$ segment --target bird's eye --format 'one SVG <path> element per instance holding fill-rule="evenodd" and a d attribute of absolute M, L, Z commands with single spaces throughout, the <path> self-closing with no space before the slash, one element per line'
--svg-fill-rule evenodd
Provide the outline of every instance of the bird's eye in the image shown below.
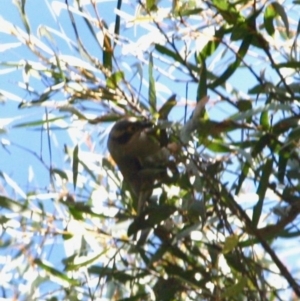
<path fill-rule="evenodd" d="M 136 126 L 134 125 L 129 125 L 127 129 L 127 132 L 132 133 L 134 133 L 136 130 Z"/>

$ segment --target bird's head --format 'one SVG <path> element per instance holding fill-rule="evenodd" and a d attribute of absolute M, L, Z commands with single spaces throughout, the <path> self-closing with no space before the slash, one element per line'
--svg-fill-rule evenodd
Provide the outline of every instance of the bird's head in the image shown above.
<path fill-rule="evenodd" d="M 108 148 L 113 158 L 118 165 L 118 160 L 135 157 L 140 158 L 146 157 L 154 153 L 159 150 L 159 143 L 150 133 L 153 126 L 151 122 L 144 120 L 139 120 L 135 118 L 132 117 L 121 120 L 115 123 L 110 132 L 108 140 Z"/>

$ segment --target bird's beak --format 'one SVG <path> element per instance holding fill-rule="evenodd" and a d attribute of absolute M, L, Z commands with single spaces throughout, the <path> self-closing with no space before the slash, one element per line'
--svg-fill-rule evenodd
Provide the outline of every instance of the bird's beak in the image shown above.
<path fill-rule="evenodd" d="M 141 121 L 141 128 L 145 129 L 148 128 L 152 128 L 153 127 L 153 123 L 152 123 L 148 121 Z"/>

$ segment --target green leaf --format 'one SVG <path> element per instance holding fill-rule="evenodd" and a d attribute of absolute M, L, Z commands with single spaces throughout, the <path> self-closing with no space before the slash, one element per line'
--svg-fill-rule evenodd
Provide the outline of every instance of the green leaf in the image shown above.
<path fill-rule="evenodd" d="M 93 256 L 87 257 L 87 260 L 83 260 L 76 264 L 72 263 L 74 262 L 73 260 L 65 261 L 66 265 L 66 270 L 68 271 L 77 270 L 83 267 L 85 267 L 89 266 L 96 261 L 108 251 L 106 250 L 103 251 L 99 253 L 95 256 Z"/>
<path fill-rule="evenodd" d="M 212 141 L 207 142 L 209 143 L 205 143 L 206 147 L 210 150 L 217 153 L 228 153 L 232 152 L 232 149 L 230 145 L 226 145 L 225 143 L 221 141 L 214 140 Z"/>
<path fill-rule="evenodd" d="M 239 100 L 236 105 L 237 105 L 238 108 L 240 112 L 244 112 L 249 110 L 249 112 L 252 108 L 252 102 L 249 100 Z M 245 120 L 249 123 L 251 123 L 251 117 L 250 117 Z"/>
<path fill-rule="evenodd" d="M 121 19 L 119 14 L 114 14 L 116 15 L 115 24 L 114 33 L 116 37 L 118 37 L 120 33 L 120 25 L 121 21 L 120 21 Z M 118 0 L 117 3 L 117 10 L 121 11 L 122 4 L 122 0 Z"/>
<path fill-rule="evenodd" d="M 33 121 L 21 123 L 14 125 L 13 128 L 22 128 L 35 127 L 45 125 L 45 124 L 54 122 L 59 120 L 63 120 L 66 119 L 67 116 L 59 116 L 61 117 L 56 117 L 48 119 L 45 119 Z"/>
<path fill-rule="evenodd" d="M 73 114 L 79 118 L 81 120 L 87 120 L 87 119 L 82 112 L 81 112 L 72 105 L 64 105 L 66 106 L 61 106 L 59 109 L 60 112 L 69 112 Z"/>
<path fill-rule="evenodd" d="M 149 77 L 149 89 L 148 91 L 149 103 L 151 107 L 152 111 L 152 113 L 155 113 L 156 111 L 156 93 L 155 84 L 155 80 L 153 76 L 153 58 L 152 53 L 150 54 L 149 65 L 148 73 Z"/>
<path fill-rule="evenodd" d="M 203 201 L 198 201 L 194 200 L 189 206 L 187 210 L 188 217 L 191 222 L 194 223 L 198 223 L 200 218 L 200 220 L 203 226 L 206 216 L 206 209 L 205 205 Z"/>
<path fill-rule="evenodd" d="M 290 157 L 290 153 L 285 150 L 287 149 L 282 149 L 279 153 L 278 170 L 277 176 L 280 183 L 284 184 L 284 178 L 286 174 L 286 169 L 288 161 Z"/>
<path fill-rule="evenodd" d="M 199 8 L 196 8 L 192 9 L 181 9 L 178 14 L 180 16 L 184 17 L 193 15 L 197 15 L 203 11 L 203 9 Z"/>
<path fill-rule="evenodd" d="M 198 85 L 197 94 L 197 102 L 207 95 L 207 72 L 205 58 L 202 57 L 200 53 L 199 57 L 201 61 L 201 65 L 199 77 L 200 77 L 200 80 Z"/>
<path fill-rule="evenodd" d="M 0 206 L 1 208 L 5 208 L 11 210 L 13 212 L 22 212 L 24 209 L 23 205 L 19 202 L 7 197 L 0 195 Z"/>
<path fill-rule="evenodd" d="M 221 300 L 228 300 L 232 298 L 232 299 L 236 299 L 238 296 L 243 295 L 243 290 L 247 284 L 247 277 L 239 277 L 239 278 L 238 282 L 230 286 L 226 287 L 224 293 L 222 293 Z"/>
<path fill-rule="evenodd" d="M 268 130 L 270 128 L 269 117 L 268 111 L 264 111 L 261 113 L 260 120 L 260 124 L 264 130 Z"/>
<path fill-rule="evenodd" d="M 30 35 L 31 31 L 29 21 L 26 13 L 25 8 L 26 1 L 24 0 L 20 1 L 14 1 L 14 4 L 18 7 L 21 18 L 22 21 L 27 33 Z"/>
<path fill-rule="evenodd" d="M 272 4 L 276 12 L 281 18 L 285 26 L 286 31 L 286 35 L 289 36 L 289 23 L 287 15 L 283 7 L 280 3 L 276 1 L 275 3 L 275 0 Z"/>
<path fill-rule="evenodd" d="M 259 139 L 252 149 L 251 154 L 252 158 L 256 158 L 259 154 L 261 154 L 263 150 L 265 147 L 270 145 L 271 136 L 267 133 L 259 138 Z"/>
<path fill-rule="evenodd" d="M 176 52 L 171 51 L 171 50 L 166 47 L 159 44 L 155 44 L 155 49 L 162 54 L 166 55 L 172 58 L 177 62 L 182 63 L 183 61 L 179 54 Z"/>
<path fill-rule="evenodd" d="M 82 8 L 81 4 L 78 1 L 78 10 L 82 13 L 83 17 L 84 15 L 83 20 L 87 26 L 88 29 L 90 33 L 97 45 L 99 45 L 100 48 L 105 48 L 105 46 L 103 47 L 101 47 L 99 39 L 98 32 L 95 31 L 94 20 L 89 19 L 86 14 Z M 107 25 L 104 19 L 102 19 L 101 21 L 101 25 L 104 27 L 104 31 L 102 28 L 102 32 L 108 31 L 109 30 Z M 72 22 L 72 25 L 75 31 L 77 30 L 76 26 L 74 22 Z M 55 6 L 53 3 L 53 8 L 56 7 L 57 10 L 59 6 L 58 2 Z"/>
<path fill-rule="evenodd" d="M 76 145 L 75 149 L 74 147 L 73 156 L 73 162 L 72 166 L 73 176 L 73 181 L 74 191 L 76 188 L 78 173 L 79 158 L 78 157 L 78 145 Z"/>
<path fill-rule="evenodd" d="M 67 175 L 64 171 L 59 169 L 54 168 L 52 169 L 51 170 L 51 174 L 56 174 L 60 176 L 60 178 L 67 181 L 68 180 L 68 176 Z"/>
<path fill-rule="evenodd" d="M 257 193 L 259 197 L 259 199 L 253 210 L 252 222 L 255 227 L 257 227 L 262 211 L 264 201 L 266 192 L 268 188 L 269 183 L 269 179 L 272 172 L 273 161 L 272 159 L 268 159 L 265 164 L 263 168 L 262 173 L 257 191 Z"/>
<path fill-rule="evenodd" d="M 298 61 L 288 61 L 290 62 L 286 62 L 275 64 L 274 67 L 277 68 L 289 68 L 296 69 L 300 68 L 300 62 Z"/>
<path fill-rule="evenodd" d="M 292 129 L 297 128 L 299 124 L 299 117 L 297 116 L 293 116 L 280 120 L 275 124 L 273 125 L 272 132 L 278 136 L 281 134 L 282 134 L 291 130 Z M 293 133 L 292 135 L 294 135 Z"/>
<path fill-rule="evenodd" d="M 271 103 L 260 107 L 254 108 L 250 110 L 245 111 L 236 113 L 228 118 L 233 121 L 246 120 L 248 120 L 247 119 L 256 115 L 264 111 L 269 111 L 269 112 L 273 110 L 278 111 L 285 111 L 290 112 L 291 108 L 288 104 L 275 103 Z"/>
<path fill-rule="evenodd" d="M 173 214 L 176 209 L 175 207 L 168 205 L 161 205 L 157 206 L 150 206 L 144 210 L 141 215 L 137 217 L 129 227 L 128 230 L 128 236 L 130 236 L 140 230 L 154 227 L 156 225 L 165 220 L 172 214 Z"/>
<path fill-rule="evenodd" d="M 249 28 L 246 22 L 240 22 L 233 26 L 231 37 L 230 36 L 231 41 L 236 41 L 245 39 L 249 34 Z"/>
<path fill-rule="evenodd" d="M 235 194 L 238 195 L 242 186 L 242 185 L 244 181 L 247 177 L 250 169 L 250 166 L 247 162 L 242 166 L 240 175 L 238 181 L 238 183 L 235 190 Z"/>
<path fill-rule="evenodd" d="M 280 16 L 285 26 L 286 31 L 286 35 L 289 36 L 289 23 L 287 15 L 282 5 L 278 2 L 271 2 L 266 8 L 264 15 L 264 25 L 266 29 L 266 30 L 270 36 L 273 36 L 275 31 L 274 24 L 274 20 L 279 16 Z"/>
<path fill-rule="evenodd" d="M 81 284 L 79 282 L 66 276 L 66 274 L 61 272 L 53 267 L 50 266 L 46 264 L 40 259 L 36 258 L 33 262 L 39 266 L 41 268 L 46 271 L 50 275 L 60 279 L 61 280 L 66 281 L 69 285 L 73 285 L 78 286 Z"/>
<path fill-rule="evenodd" d="M 287 142 L 293 142 L 295 139 L 297 144 L 298 140 L 299 142 L 300 134 L 300 128 L 298 125 L 297 127 L 292 129 L 290 133 L 289 132 Z"/>
<path fill-rule="evenodd" d="M 24 199 L 28 198 L 27 197 L 27 196 L 21 187 L 19 186 L 17 182 L 6 173 L 0 171 L 0 175 L 4 180 L 4 184 L 5 182 L 6 187 L 11 187 L 14 192 L 14 194 L 18 194 L 19 195 Z"/>
<path fill-rule="evenodd" d="M 118 271 L 115 267 L 111 268 L 104 266 L 90 266 L 92 267 L 88 268 L 88 272 L 92 274 L 95 274 L 102 277 L 107 277 L 115 279 L 121 281 L 121 283 L 125 283 L 127 281 L 132 281 L 138 278 L 138 274 L 133 276 L 134 275 L 128 275 L 130 274 L 120 271 Z"/>
<path fill-rule="evenodd" d="M 236 55 L 236 59 L 235 62 L 231 63 L 228 67 L 223 73 L 223 74 L 218 77 L 217 78 L 214 82 L 208 85 L 209 88 L 213 89 L 220 85 L 221 85 L 227 81 L 240 65 L 241 62 L 248 50 L 251 43 L 252 38 L 251 36 L 247 36 L 243 41 Z"/>
<path fill-rule="evenodd" d="M 234 5 L 230 2 L 226 0 L 213 0 L 212 3 L 214 4 L 218 11 L 226 21 L 229 24 L 233 24 L 233 25 L 244 20 L 244 19 Z"/>
<path fill-rule="evenodd" d="M 146 9 L 151 12 L 152 11 L 157 11 L 157 7 L 156 0 L 146 0 Z"/>
<path fill-rule="evenodd" d="M 239 238 L 238 235 L 233 234 L 230 236 L 226 237 L 224 244 L 224 246 L 222 250 L 222 253 L 225 254 L 230 252 L 237 246 L 239 242 Z"/>
<path fill-rule="evenodd" d="M 206 44 L 198 55 L 197 58 L 197 63 L 200 64 L 203 59 L 205 59 L 210 56 L 216 51 L 222 40 L 222 39 L 226 32 L 226 29 L 222 27 L 216 31 L 213 39 Z"/>
<path fill-rule="evenodd" d="M 199 223 L 199 217 L 197 223 L 194 218 L 194 216 L 191 220 L 192 223 L 186 227 L 178 231 L 176 235 L 175 236 L 173 242 L 178 241 L 186 237 L 190 237 L 192 232 L 199 230 L 201 230 L 203 227 L 203 221 L 202 219 Z M 189 217 L 190 218 L 191 218 L 190 214 Z"/>
<path fill-rule="evenodd" d="M 121 71 L 120 71 L 113 73 L 108 79 L 107 77 L 106 83 L 108 88 L 116 89 L 121 81 L 124 79 L 124 73 Z"/>
<path fill-rule="evenodd" d="M 252 108 L 252 101 L 248 100 L 240 100 L 237 102 L 237 106 L 239 110 L 239 111 L 243 112 L 249 110 L 253 109 Z"/>
<path fill-rule="evenodd" d="M 266 30 L 270 36 L 273 36 L 275 29 L 273 23 L 274 19 L 277 15 L 276 11 L 273 5 L 273 3 L 270 3 L 266 8 L 264 15 L 264 25 L 266 29 Z"/>
<path fill-rule="evenodd" d="M 69 211 L 72 216 L 75 220 L 79 220 L 82 221 L 84 220 L 84 216 L 82 211 L 78 210 L 79 209 L 75 206 L 73 206 L 69 204 Z"/>
<path fill-rule="evenodd" d="M 162 106 L 158 112 L 160 121 L 161 120 L 165 120 L 167 119 L 170 112 L 174 106 L 176 106 L 177 103 L 176 98 L 176 94 L 173 94 Z"/>
<path fill-rule="evenodd" d="M 110 71 L 112 71 L 112 67 L 113 49 L 111 44 L 111 40 L 109 35 L 105 33 L 103 39 L 103 66 L 109 70 Z"/>

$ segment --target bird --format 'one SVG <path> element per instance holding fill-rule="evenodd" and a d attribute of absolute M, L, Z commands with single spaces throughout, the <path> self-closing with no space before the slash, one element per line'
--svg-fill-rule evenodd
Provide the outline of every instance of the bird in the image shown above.
<path fill-rule="evenodd" d="M 134 235 L 135 244 L 128 251 L 136 251 L 145 244 L 150 233 L 154 230 L 155 235 L 160 236 L 155 232 L 156 226 L 149 225 L 148 217 L 149 212 L 149 207 L 145 208 L 145 204 L 156 206 L 153 202 L 156 198 L 152 198 L 153 189 L 176 181 L 178 175 L 178 171 L 172 155 L 174 152 L 174 143 L 170 143 L 170 138 L 163 126 L 155 126 L 150 120 L 141 120 L 134 117 L 127 117 L 116 122 L 111 129 L 108 137 L 107 146 L 112 158 L 114 160 L 123 176 L 123 180 L 129 188 L 136 211 L 136 215 L 133 222 L 128 229 L 128 235 Z M 165 224 L 159 226 L 160 232 L 162 228 L 165 229 Z"/>
<path fill-rule="evenodd" d="M 153 123 L 147 120 L 140 120 L 134 117 L 127 117 L 116 122 L 110 131 L 107 144 L 108 149 L 113 159 L 117 165 L 123 177 L 124 182 L 128 185 L 130 191 L 137 203 L 137 214 L 140 214 L 146 201 L 151 196 L 155 181 L 159 174 L 164 172 L 163 168 L 155 168 L 153 163 L 156 162 L 164 161 L 168 155 L 161 146 L 159 139 L 155 136 L 155 132 L 153 127 Z"/>

